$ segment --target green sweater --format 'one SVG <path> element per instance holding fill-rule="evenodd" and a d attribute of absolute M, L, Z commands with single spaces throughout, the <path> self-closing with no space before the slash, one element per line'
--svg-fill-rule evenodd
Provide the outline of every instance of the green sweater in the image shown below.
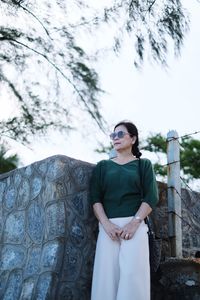
<path fill-rule="evenodd" d="M 108 218 L 125 217 L 134 216 L 141 204 L 141 201 L 148 203 L 153 208 L 158 201 L 158 195 L 157 184 L 151 162 L 147 159 L 141 159 L 141 168 L 143 191 L 143 199 L 141 200 L 141 192 L 139 170 L 139 160 L 135 160 L 122 165 L 118 164 L 111 160 L 102 160 L 96 165 L 93 171 L 90 184 L 90 200 L 91 204 L 100 202 L 103 206 L 106 214 Z"/>

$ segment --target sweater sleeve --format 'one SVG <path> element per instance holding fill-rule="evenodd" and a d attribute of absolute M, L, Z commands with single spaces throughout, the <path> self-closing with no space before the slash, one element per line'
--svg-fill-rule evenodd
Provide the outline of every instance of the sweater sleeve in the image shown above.
<path fill-rule="evenodd" d="M 99 202 L 102 202 L 102 198 L 103 194 L 102 189 L 102 173 L 103 161 L 100 161 L 94 168 L 92 172 L 89 189 L 89 200 L 92 205 Z"/>
<path fill-rule="evenodd" d="M 143 198 L 142 202 L 149 204 L 152 209 L 155 207 L 158 202 L 159 198 L 158 197 L 158 191 L 157 184 L 156 180 L 155 175 L 151 161 L 147 159 L 144 159 L 143 161 L 142 176 L 143 194 Z"/>

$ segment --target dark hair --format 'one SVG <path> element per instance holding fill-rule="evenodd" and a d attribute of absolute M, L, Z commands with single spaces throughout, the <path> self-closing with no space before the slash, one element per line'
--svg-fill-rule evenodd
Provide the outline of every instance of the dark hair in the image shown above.
<path fill-rule="evenodd" d="M 131 122 L 127 121 L 123 121 L 119 122 L 116 126 L 115 124 L 114 130 L 119 126 L 125 126 L 127 130 L 131 137 L 136 136 L 136 140 L 134 144 L 132 146 L 132 151 L 133 155 L 137 157 L 137 158 L 141 158 L 139 157 L 143 154 L 139 151 L 138 145 L 139 147 L 139 142 L 138 131 L 137 127 Z"/>

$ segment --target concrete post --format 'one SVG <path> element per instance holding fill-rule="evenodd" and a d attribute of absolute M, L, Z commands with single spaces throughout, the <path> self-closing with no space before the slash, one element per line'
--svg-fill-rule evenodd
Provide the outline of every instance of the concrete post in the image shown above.
<path fill-rule="evenodd" d="M 181 191 L 180 168 L 180 145 L 178 139 L 178 135 L 176 131 L 169 131 L 167 135 L 167 151 L 168 173 L 168 198 L 169 230 L 169 237 L 171 240 L 171 256 L 182 258 L 182 235 L 181 212 Z"/>

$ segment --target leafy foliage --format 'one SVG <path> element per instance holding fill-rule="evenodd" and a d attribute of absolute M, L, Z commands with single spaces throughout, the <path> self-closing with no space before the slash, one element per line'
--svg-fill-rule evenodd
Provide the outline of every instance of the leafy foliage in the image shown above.
<path fill-rule="evenodd" d="M 183 139 L 182 138 L 181 145 L 181 153 L 180 151 L 181 166 L 183 170 L 184 174 L 186 174 L 187 175 L 189 179 L 194 179 L 192 178 L 199 179 L 200 175 L 200 140 L 194 139 L 190 137 L 188 137 Z"/>
<path fill-rule="evenodd" d="M 0 83 L 6 93 L 2 96 L 15 100 L 16 106 L 14 115 L 8 119 L 3 120 L 0 124 L 0 131 L 2 135 L 6 135 L 19 141 L 28 142 L 30 136 L 34 135 L 36 132 L 45 133 L 48 128 L 56 128 L 60 130 L 72 129 L 73 125 L 73 119 L 75 108 L 75 98 L 78 102 L 79 108 L 88 113 L 91 117 L 100 127 L 104 127 L 104 121 L 99 109 L 98 95 L 101 91 L 98 81 L 98 76 L 83 48 L 78 45 L 73 33 L 73 29 L 66 25 L 66 19 L 68 16 L 67 9 L 61 2 L 57 1 L 54 5 L 44 1 L 17 1 L 2 1 L 1 7 L 1 15 L 4 16 L 1 20 L 0 29 Z"/>
<path fill-rule="evenodd" d="M 13 155 L 7 156 L 7 150 L 4 145 L 0 145 L 0 173 L 4 173 L 12 170 L 18 167 L 19 157 L 18 159 L 17 155 Z"/>
<path fill-rule="evenodd" d="M 99 33 L 107 34 L 111 27 L 113 49 L 117 53 L 120 49 L 127 33 L 135 43 L 136 56 L 133 60 L 136 67 L 140 67 L 148 53 L 150 58 L 166 66 L 168 47 L 173 41 L 175 53 L 178 54 L 188 28 L 188 18 L 180 0 L 173 1 L 167 0 L 162 1 L 150 0 L 113 0 L 98 9 L 89 5 L 88 1 L 80 0 L 57 1 L 36 0 L 32 1 L 24 0 L 2 0 L 0 4 L 0 84 L 3 97 L 7 99 L 13 109 L 11 117 L 2 119 L 0 126 L 0 133 L 23 142 L 28 142 L 31 136 L 37 133 L 45 133 L 48 128 L 56 128 L 60 130 L 68 130 L 80 124 L 76 115 L 78 111 L 87 112 L 99 127 L 104 130 L 106 123 L 101 114 L 99 98 L 102 92 L 99 83 L 98 75 L 95 69 L 95 64 L 98 54 L 102 52 L 101 45 L 97 48 L 95 42 Z"/>
<path fill-rule="evenodd" d="M 187 181 L 194 179 L 199 179 L 200 175 L 200 140 L 192 138 L 191 136 L 187 136 L 187 137 L 180 138 L 180 161 L 181 169 Z M 145 150 L 156 153 L 159 157 L 159 153 L 167 154 L 167 145 L 165 137 L 158 133 L 159 134 L 152 135 L 148 137 L 146 141 L 146 145 L 142 148 Z M 156 174 L 158 174 L 162 176 L 166 176 L 167 174 L 167 166 L 163 166 L 160 162 L 158 157 L 158 161 L 159 162 L 155 163 L 154 167 Z"/>
<path fill-rule="evenodd" d="M 117 52 L 120 50 L 123 39 L 127 32 L 134 40 L 135 44 L 136 56 L 134 60 L 135 67 L 141 67 L 146 55 L 152 60 L 167 66 L 167 55 L 169 51 L 169 47 L 173 42 L 175 55 L 178 55 L 182 46 L 185 34 L 189 27 L 189 20 L 187 11 L 184 8 L 181 0 L 172 1 L 170 0 L 159 1 L 155 0 L 117 0 L 112 2 L 112 6 L 104 8 L 104 12 L 101 17 L 98 16 L 92 20 L 94 25 L 101 24 L 102 20 L 110 25 L 111 21 L 115 22 L 115 32 L 113 49 Z M 87 24 L 86 19 L 84 24 Z"/>
<path fill-rule="evenodd" d="M 143 149 L 151 152 L 161 152 L 165 153 L 166 151 L 166 140 L 159 132 L 158 134 L 152 135 L 148 137 L 147 136 L 146 142 L 146 146 L 143 147 Z"/>

